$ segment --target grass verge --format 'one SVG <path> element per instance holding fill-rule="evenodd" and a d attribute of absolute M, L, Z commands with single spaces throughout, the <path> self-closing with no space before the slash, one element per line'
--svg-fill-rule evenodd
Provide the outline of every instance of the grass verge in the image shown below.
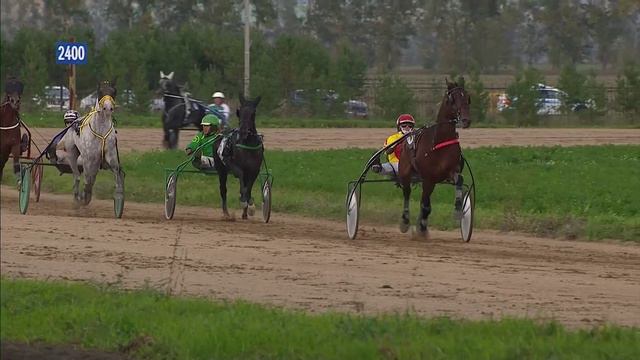
<path fill-rule="evenodd" d="M 470 149 L 464 152 L 474 171 L 477 189 L 476 227 L 512 231 L 522 231 L 549 237 L 601 239 L 608 238 L 640 242 L 640 146 L 586 146 L 582 147 L 518 147 Z M 307 152 L 266 151 L 268 165 L 274 174 L 273 211 L 340 220 L 344 219 L 347 182 L 357 177 L 373 151 L 357 149 Z M 126 173 L 126 201 L 163 203 L 164 199 L 163 168 L 173 168 L 185 158 L 184 153 L 175 151 L 158 151 L 146 153 L 129 153 L 121 156 Z M 389 183 L 365 184 L 362 195 L 361 220 L 369 224 L 395 224 L 400 217 L 402 206 L 402 191 Z M 220 207 L 217 176 L 206 176 L 199 174 L 188 174 L 179 178 L 177 214 L 181 204 Z M 451 216 L 453 208 L 453 186 L 438 185 L 432 197 L 432 212 L 429 223 L 437 229 L 452 229 L 457 227 Z M 70 175 L 57 176 L 57 170 L 47 167 L 43 183 L 43 190 L 70 194 L 72 182 Z M 113 186 L 112 175 L 101 171 L 94 192 L 98 198 L 111 198 Z M 239 187 L 236 179 L 231 179 L 229 185 L 229 200 L 231 208 L 238 207 Z M 412 219 L 417 217 L 420 188 L 414 188 L 412 195 Z M 260 197 L 259 187 L 254 187 L 253 197 Z M 5 174 L 5 183 L 12 183 L 12 175 Z M 159 204 L 157 212 L 162 213 L 163 207 Z"/>
<path fill-rule="evenodd" d="M 358 119 L 336 118 L 327 119 L 290 117 L 286 118 L 278 118 L 263 116 L 258 116 L 256 120 L 256 128 L 393 128 L 394 119 Z M 637 119 L 626 117 L 612 119 L 608 117 L 585 118 L 573 115 L 541 117 L 538 128 L 546 128 L 640 128 L 640 123 Z M 118 111 L 115 115 L 118 127 L 149 128 L 161 128 L 161 114 L 134 114 Z M 63 128 L 62 111 L 39 111 L 37 112 L 26 112 L 22 114 L 22 118 L 29 127 L 50 127 Z M 474 122 L 472 127 L 491 128 L 512 128 L 517 127 L 501 116 L 491 116 L 486 122 Z M 234 116 L 231 121 L 233 126 L 238 126 Z M 427 121 L 424 119 L 418 119 L 419 124 Z"/>
<path fill-rule="evenodd" d="M 240 302 L 211 302 L 206 300 L 168 297 L 152 289 L 125 292 L 86 284 L 1 279 L 0 336 L 2 340 L 26 343 L 41 342 L 52 344 L 77 344 L 85 348 L 122 352 L 137 358 L 162 359 L 258 358 L 265 359 L 392 359 L 396 358 L 473 359 L 573 358 L 578 359 L 637 359 L 640 353 L 640 333 L 638 329 L 610 326 L 570 332 L 555 322 L 541 323 L 523 319 L 506 319 L 498 321 L 472 321 L 443 318 L 427 319 L 408 313 L 373 317 L 333 313 L 314 315 Z"/>

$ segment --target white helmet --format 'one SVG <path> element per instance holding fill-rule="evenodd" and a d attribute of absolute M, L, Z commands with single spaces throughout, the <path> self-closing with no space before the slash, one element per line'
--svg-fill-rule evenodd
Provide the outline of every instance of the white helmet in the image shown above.
<path fill-rule="evenodd" d="M 79 116 L 79 114 L 77 111 L 73 110 L 69 110 L 65 112 L 64 117 L 64 121 L 67 122 L 71 122 L 77 120 Z"/>
<path fill-rule="evenodd" d="M 212 98 L 220 98 L 224 99 L 225 97 L 223 93 L 218 91 L 219 92 L 214 92 L 212 96 Z"/>

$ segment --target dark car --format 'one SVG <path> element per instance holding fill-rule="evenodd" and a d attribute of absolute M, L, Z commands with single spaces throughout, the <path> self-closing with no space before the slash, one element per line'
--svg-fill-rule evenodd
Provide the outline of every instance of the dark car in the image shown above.
<path fill-rule="evenodd" d="M 355 118 L 360 118 L 364 119 L 368 118 L 368 106 L 365 102 L 356 100 L 349 100 L 344 103 L 345 109 L 345 113 L 348 117 Z"/>

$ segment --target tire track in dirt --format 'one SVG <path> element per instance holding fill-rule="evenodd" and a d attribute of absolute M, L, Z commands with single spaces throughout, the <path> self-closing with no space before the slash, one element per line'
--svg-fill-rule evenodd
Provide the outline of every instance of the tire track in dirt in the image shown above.
<path fill-rule="evenodd" d="M 127 203 L 123 219 L 113 219 L 112 201 L 96 200 L 87 208 L 74 208 L 71 196 L 44 194 L 40 203 L 32 203 L 27 216 L 18 214 L 17 191 L 2 186 L 1 221 L 1 270 L 4 275 L 46 279 L 86 280 L 132 287 L 148 284 L 163 291 L 222 299 L 240 299 L 315 312 L 331 310 L 371 313 L 413 311 L 427 316 L 445 315 L 463 318 L 479 319 L 519 316 L 557 320 L 572 327 L 591 326 L 607 322 L 640 327 L 640 245 L 611 242 L 589 242 L 567 241 L 485 231 L 475 233 L 471 244 L 462 243 L 457 232 L 433 232 L 430 240 L 416 240 L 399 233 L 394 227 L 364 225 L 358 241 L 347 240 L 343 223 L 273 213 L 271 224 L 264 224 L 256 218 L 246 221 L 224 221 L 217 210 L 179 206 L 174 221 L 164 221 L 162 205 Z"/>

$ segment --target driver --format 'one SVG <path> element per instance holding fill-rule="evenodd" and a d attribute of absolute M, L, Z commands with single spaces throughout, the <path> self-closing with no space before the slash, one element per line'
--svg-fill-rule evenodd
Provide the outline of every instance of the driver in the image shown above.
<path fill-rule="evenodd" d="M 185 150 L 188 156 L 189 155 L 193 154 L 201 145 L 210 140 L 217 135 L 220 121 L 217 117 L 212 114 L 206 114 L 201 121 L 202 131 L 197 133 L 190 144 L 189 144 Z M 201 154 L 196 154 L 193 161 L 193 166 L 201 170 L 208 170 L 213 169 L 215 164 L 214 159 L 214 147 L 213 142 L 208 145 L 203 147 L 197 151 Z"/>
<path fill-rule="evenodd" d="M 67 159 L 68 158 L 68 154 L 65 148 L 65 144 L 63 140 L 65 136 L 60 136 L 55 138 L 52 143 L 48 150 L 49 158 L 52 164 L 63 165 L 68 165 L 69 163 Z M 64 113 L 63 118 L 65 127 L 67 127 L 78 120 L 79 115 L 78 111 L 74 110 L 69 110 Z M 58 167 L 61 171 L 66 172 L 71 170 L 63 166 L 62 167 Z M 81 164 L 81 158 L 78 159 L 78 164 Z M 75 130 L 74 128 L 69 130 Z"/>
<path fill-rule="evenodd" d="M 391 175 L 396 176 L 398 172 L 398 166 L 401 152 L 403 147 L 402 145 L 404 141 L 401 142 L 386 150 L 388 162 L 373 165 L 372 170 L 383 175 Z M 389 144 L 393 143 L 404 135 L 410 133 L 415 128 L 415 120 L 411 114 L 401 114 L 396 120 L 396 126 L 397 132 L 389 136 L 384 143 L 385 148 Z"/>

